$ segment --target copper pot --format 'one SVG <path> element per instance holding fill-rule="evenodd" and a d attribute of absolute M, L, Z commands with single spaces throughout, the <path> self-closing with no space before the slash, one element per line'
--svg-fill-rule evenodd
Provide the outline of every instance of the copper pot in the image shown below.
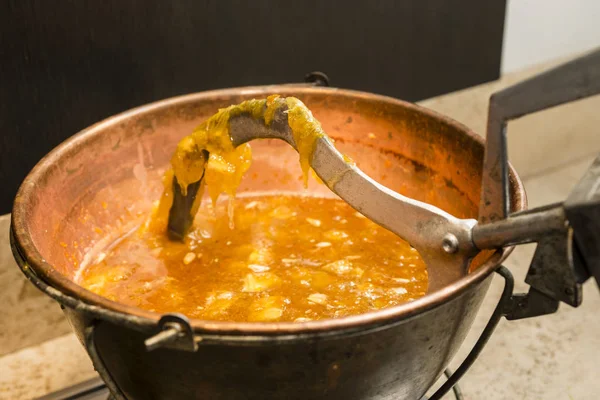
<path fill-rule="evenodd" d="M 353 158 L 366 173 L 395 191 L 433 204 L 461 218 L 477 218 L 484 151 L 483 140 L 466 127 L 426 109 L 388 97 L 340 89 L 282 85 L 231 89 L 199 93 L 156 102 L 107 119 L 68 139 L 40 161 L 23 182 L 14 204 L 12 227 L 13 250 L 21 268 L 36 285 L 61 303 L 76 333 L 92 357 L 95 365 L 116 396 L 131 399 L 403 399 L 419 399 L 439 376 L 462 343 L 491 281 L 491 274 L 508 253 L 510 248 L 481 256 L 468 275 L 416 301 L 358 316 L 303 323 L 242 323 L 190 320 L 190 332 L 182 332 L 169 347 L 148 352 L 143 341 L 160 330 L 161 315 L 117 303 L 87 291 L 73 282 L 78 267 L 92 247 L 99 246 L 118 220 L 123 226 L 138 221 L 160 195 L 160 178 L 178 140 L 220 107 L 275 93 L 299 98 L 306 103 L 342 152 Z M 239 192 L 274 190 L 302 191 L 297 155 L 286 143 L 271 141 L 252 142 L 254 162 Z M 511 211 L 518 211 L 526 207 L 523 186 L 512 169 L 510 175 Z M 331 196 L 327 188 L 314 183 L 309 191 Z"/>

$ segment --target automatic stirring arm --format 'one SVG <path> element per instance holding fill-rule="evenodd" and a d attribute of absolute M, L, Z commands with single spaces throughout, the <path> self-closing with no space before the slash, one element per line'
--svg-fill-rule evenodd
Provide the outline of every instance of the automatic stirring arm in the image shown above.
<path fill-rule="evenodd" d="M 565 202 L 515 214 L 509 215 L 508 167 L 506 143 L 506 121 L 534 112 L 600 93 L 600 49 L 583 57 L 497 93 L 491 96 L 486 149 L 483 169 L 482 192 L 479 221 L 459 219 L 434 206 L 401 195 L 377 183 L 353 165 L 348 164 L 325 135 L 316 139 L 310 165 L 323 182 L 337 195 L 371 220 L 395 233 L 416 248 L 427 263 L 430 280 L 430 290 L 436 290 L 465 275 L 471 258 L 482 249 L 494 249 L 509 245 L 533 242 L 539 243 L 526 280 L 531 287 L 530 292 L 516 299 L 513 309 L 507 312 L 509 320 L 555 312 L 560 300 L 576 307 L 581 303 L 581 284 L 593 275 L 600 284 L 600 155 Z M 259 116 L 242 113 L 229 119 L 229 133 L 234 147 L 258 138 L 279 138 L 297 149 L 284 106 L 277 110 L 270 124 L 265 123 L 264 112 Z M 191 183 L 185 196 L 176 181 L 173 181 L 174 199 L 169 218 L 169 232 L 172 237 L 182 237 L 193 221 L 191 210 L 201 182 Z"/>
<path fill-rule="evenodd" d="M 337 195 L 368 218 L 398 235 L 417 249 L 428 265 L 430 290 L 439 288 L 463 276 L 468 266 L 468 260 L 478 252 L 471 242 L 471 228 L 477 221 L 459 219 L 434 206 L 401 195 L 374 181 L 354 165 L 347 162 L 341 153 L 336 150 L 328 137 L 324 135 L 316 137 L 310 161 L 310 165 L 322 181 Z M 258 117 L 255 113 L 242 113 L 229 118 L 229 134 L 234 148 L 253 139 L 274 138 L 283 140 L 298 150 L 292 130 L 288 122 L 288 108 L 284 105 L 277 109 L 269 124 L 265 123 L 266 106 Z M 188 186 L 187 193 L 183 194 L 175 177 L 173 183 L 173 204 L 170 210 L 168 228 L 170 238 L 182 239 L 193 220 L 193 204 L 201 186 L 201 180 Z"/>
<path fill-rule="evenodd" d="M 478 248 L 485 248 L 534 242 L 538 244 L 525 281 L 531 286 L 528 294 L 516 295 L 512 309 L 507 311 L 507 319 L 517 319 L 555 312 L 560 300 L 575 307 L 581 304 L 582 296 L 581 284 L 593 275 L 600 287 L 600 154 L 564 202 L 509 215 L 508 165 L 506 127 L 508 121 L 536 112 L 570 102 L 600 94 L 600 48 L 586 55 L 494 94 L 490 98 L 479 222 L 473 231 L 473 241 Z M 597 147 L 600 142 L 600 131 L 593 146 Z"/>

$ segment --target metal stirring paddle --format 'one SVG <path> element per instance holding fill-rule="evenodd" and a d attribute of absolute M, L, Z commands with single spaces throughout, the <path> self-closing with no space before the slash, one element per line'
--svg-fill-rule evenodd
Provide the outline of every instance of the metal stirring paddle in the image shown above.
<path fill-rule="evenodd" d="M 366 217 L 407 241 L 418 251 L 428 266 L 430 292 L 438 289 L 466 275 L 471 260 L 480 250 L 497 248 L 518 243 L 539 242 L 538 250 L 532 264 L 545 264 L 555 269 L 548 275 L 553 279 L 533 278 L 532 288 L 552 298 L 577 306 L 581 300 L 581 283 L 585 276 L 595 275 L 600 280 L 597 253 L 589 241 L 600 242 L 599 233 L 588 224 L 577 221 L 591 209 L 598 211 L 600 184 L 600 157 L 568 202 L 508 216 L 508 182 L 505 129 L 507 121 L 535 111 L 600 93 L 600 50 L 498 93 L 491 99 L 486 153 L 484 166 L 480 223 L 473 219 L 459 219 L 434 206 L 399 194 L 374 181 L 354 165 L 348 164 L 326 136 L 317 138 L 310 162 L 311 167 L 328 188 Z M 288 120 L 286 106 L 281 106 L 274 114 L 270 124 L 266 125 L 264 116 L 242 114 L 229 118 L 229 133 L 234 147 L 255 139 L 282 139 L 298 151 Z M 201 182 L 191 184 L 185 196 L 174 180 L 174 201 L 170 212 L 168 229 L 172 237 L 182 238 L 194 218 L 190 211 Z M 574 234 L 579 246 L 574 246 L 573 231 L 570 225 L 580 228 Z M 573 256 L 580 248 L 584 248 L 582 256 Z M 502 195 L 501 200 L 493 199 L 493 195 Z M 585 82 L 587 86 L 578 86 L 577 82 Z M 555 258 L 551 264 L 547 260 L 551 257 Z M 557 262 L 568 267 L 557 267 Z"/>
<path fill-rule="evenodd" d="M 446 274 L 441 280 L 445 282 L 460 277 L 468 266 L 469 259 L 477 252 L 472 242 L 471 230 L 477 221 L 458 219 L 436 207 L 401 195 L 374 181 L 355 166 L 345 161 L 343 155 L 335 149 L 330 139 L 326 137 L 319 137 L 316 141 L 310 164 L 317 175 L 334 193 L 368 218 L 391 231 L 411 244 L 421 255 L 431 270 L 439 271 Z M 282 139 L 297 150 L 293 135 L 287 121 L 287 106 L 282 106 L 277 110 L 271 123 L 267 126 L 262 118 L 256 118 L 248 114 L 232 116 L 229 121 L 229 133 L 234 147 L 255 139 Z M 168 229 L 172 237 L 180 238 L 191 224 L 194 217 L 190 211 L 200 185 L 200 180 L 188 187 L 187 194 L 183 195 L 177 181 L 173 184 L 174 200 L 170 215 Z M 430 285 L 438 278 L 430 276 Z"/>

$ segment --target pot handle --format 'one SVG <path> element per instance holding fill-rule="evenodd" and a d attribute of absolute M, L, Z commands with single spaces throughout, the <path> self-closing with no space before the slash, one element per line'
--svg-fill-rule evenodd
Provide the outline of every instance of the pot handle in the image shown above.
<path fill-rule="evenodd" d="M 600 286 L 600 155 L 595 161 L 565 202 L 509 215 L 509 189 L 506 126 L 508 121 L 532 113 L 580 99 L 600 94 L 600 48 L 584 56 L 494 94 L 490 97 L 487 132 L 487 138 L 482 176 L 482 186 L 479 215 L 479 224 L 473 228 L 473 242 L 480 249 L 488 249 L 523 243 L 538 242 L 537 248 L 525 281 L 531 286 L 528 294 L 514 296 L 513 311 L 507 314 L 507 319 L 517 319 L 546 314 L 556 311 L 559 300 L 575 307 L 580 305 L 582 290 L 580 285 L 593 275 Z"/>
<path fill-rule="evenodd" d="M 286 83 L 280 84 L 281 86 L 300 87 L 330 87 L 330 79 L 326 73 L 318 71 L 313 71 L 306 74 L 305 75 L 302 83 Z"/>

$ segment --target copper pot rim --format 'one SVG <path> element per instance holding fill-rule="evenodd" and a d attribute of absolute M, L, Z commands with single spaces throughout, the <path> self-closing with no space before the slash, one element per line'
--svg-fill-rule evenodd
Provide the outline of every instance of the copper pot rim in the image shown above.
<path fill-rule="evenodd" d="M 105 128 L 141 114 L 164 108 L 208 98 L 216 98 L 234 95 L 252 95 L 259 96 L 279 92 L 292 91 L 303 94 L 327 94 L 336 93 L 364 100 L 377 100 L 409 109 L 439 120 L 459 130 L 483 146 L 485 140 L 463 124 L 429 109 L 404 101 L 386 96 L 340 88 L 307 87 L 299 85 L 265 85 L 220 89 L 177 96 L 140 106 L 107 118 L 81 131 L 62 142 L 39 161 L 26 177 L 18 190 L 12 211 L 11 228 L 16 249 L 24 259 L 21 268 L 29 268 L 49 286 L 86 304 L 108 310 L 126 319 L 133 316 L 138 325 L 156 326 L 162 314 L 148 311 L 109 300 L 81 287 L 58 271 L 42 257 L 32 240 L 27 216 L 35 204 L 34 197 L 37 184 L 60 157 L 70 149 L 84 144 L 88 138 L 100 133 Z M 474 271 L 450 285 L 410 302 L 368 313 L 339 318 L 304 322 L 275 322 L 271 323 L 210 321 L 190 318 L 190 323 L 195 332 L 251 336 L 256 335 L 321 334 L 334 330 L 353 330 L 399 322 L 437 307 L 462 294 L 488 277 L 512 251 L 514 247 L 507 247 L 497 251 Z M 512 192 L 517 194 L 512 205 L 513 211 L 524 210 L 527 204 L 524 187 L 514 168 L 509 164 L 509 169 Z"/>

